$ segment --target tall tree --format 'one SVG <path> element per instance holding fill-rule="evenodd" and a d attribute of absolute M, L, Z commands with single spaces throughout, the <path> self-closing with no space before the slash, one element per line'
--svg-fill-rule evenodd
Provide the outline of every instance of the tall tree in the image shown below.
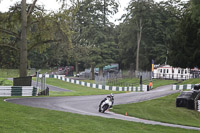
<path fill-rule="evenodd" d="M 22 19 L 21 24 L 21 39 L 20 54 L 20 77 L 26 77 L 27 75 L 27 30 L 26 32 L 27 28 L 27 19 L 26 4 L 26 0 L 22 0 L 21 5 L 21 16 L 22 18 L 21 21 Z M 34 0 L 36 1 L 38 0 Z"/>
<path fill-rule="evenodd" d="M 151 0 L 134 0 L 130 2 L 130 4 L 127 9 L 128 12 L 125 19 L 125 25 L 130 25 L 132 31 L 129 32 L 133 32 L 136 33 L 131 35 L 133 36 L 129 38 L 136 39 L 134 40 L 138 43 L 131 45 L 136 45 L 136 67 L 135 67 L 137 72 L 140 68 L 139 67 L 140 49 L 142 41 L 142 38 L 143 32 L 149 20 L 149 13 L 150 13 L 153 1 Z"/>
<path fill-rule="evenodd" d="M 27 24 L 25 24 L 25 28 L 26 38 L 23 34 L 23 40 L 25 37 L 26 46 L 22 47 L 23 52 L 19 50 L 22 43 L 21 38 L 22 40 L 22 27 L 21 20 L 20 16 L 23 16 L 19 13 L 22 11 L 21 5 L 23 3 L 14 5 L 16 6 L 11 7 L 8 13 L 4 13 L 3 21 L 0 22 L 0 33 L 2 37 L 0 39 L 0 47 L 7 47 L 11 48 L 19 53 L 20 53 L 26 52 L 25 56 L 20 57 L 24 59 L 19 59 L 24 62 L 23 63 L 19 62 L 23 65 L 23 70 L 19 70 L 23 72 L 23 75 L 19 75 L 23 77 L 27 68 L 27 61 L 26 57 L 27 52 L 29 53 L 36 48 L 40 47 L 38 51 L 45 51 L 50 45 L 57 44 L 65 45 L 65 50 L 67 50 L 70 46 L 71 48 L 71 43 L 69 26 L 69 20 L 70 16 L 69 15 L 65 15 L 65 13 L 60 12 L 56 13 L 56 14 L 52 12 L 49 14 L 45 14 L 43 7 L 35 5 L 36 1 L 34 1 L 34 3 L 26 7 L 27 16 L 25 19 L 27 18 Z"/>
<path fill-rule="evenodd" d="M 111 51 L 109 47 L 113 47 L 114 40 L 111 36 L 112 29 L 114 28 L 112 24 L 111 24 L 106 16 L 107 14 L 107 16 L 116 12 L 118 4 L 113 0 L 105 1 L 98 0 L 96 1 L 88 0 L 82 0 L 84 1 L 80 1 L 75 5 L 78 6 L 76 13 L 75 15 L 74 13 L 74 28 L 73 28 L 75 32 L 74 36 L 74 40 L 73 42 L 77 48 L 83 48 L 84 46 L 88 48 L 85 48 L 90 51 L 89 53 L 84 55 L 80 52 L 75 54 L 75 55 L 79 55 L 79 54 L 83 57 L 85 57 L 85 62 L 89 63 L 91 67 L 102 67 L 112 62 L 111 58 L 113 58 L 107 54 Z M 92 59 L 88 59 L 88 54 L 91 58 Z M 93 52 L 94 49 L 99 52 Z M 80 59 L 84 60 L 84 59 L 77 56 Z M 76 60 L 78 60 L 77 57 Z M 92 53 L 97 53 L 95 54 Z"/>
<path fill-rule="evenodd" d="M 142 37 L 143 32 L 144 28 L 144 25 L 147 23 L 149 11 L 150 11 L 151 5 L 153 1 L 149 0 L 132 0 L 128 8 L 128 18 L 130 15 L 131 19 L 131 23 L 133 23 L 135 28 L 137 41 L 137 45 L 136 60 L 136 71 L 140 70 L 139 69 L 139 62 L 140 48 Z"/>

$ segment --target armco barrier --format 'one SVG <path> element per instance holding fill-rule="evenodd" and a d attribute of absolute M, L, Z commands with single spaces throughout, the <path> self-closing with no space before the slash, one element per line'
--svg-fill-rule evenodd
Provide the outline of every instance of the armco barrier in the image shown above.
<path fill-rule="evenodd" d="M 185 85 L 174 85 L 172 86 L 172 90 L 188 90 L 193 89 L 195 84 L 187 84 Z"/>
<path fill-rule="evenodd" d="M 36 88 L 32 86 L 0 86 L 0 96 L 36 96 L 37 94 L 37 88 Z"/>
<path fill-rule="evenodd" d="M 109 86 L 104 85 L 89 83 L 81 81 L 68 78 L 67 78 L 63 75 L 50 75 L 51 76 L 47 75 L 49 76 L 45 76 L 48 77 L 59 79 L 70 83 L 77 84 L 88 87 L 100 89 L 106 90 L 119 91 L 147 91 L 147 85 L 143 85 L 139 87 L 125 87 Z"/>

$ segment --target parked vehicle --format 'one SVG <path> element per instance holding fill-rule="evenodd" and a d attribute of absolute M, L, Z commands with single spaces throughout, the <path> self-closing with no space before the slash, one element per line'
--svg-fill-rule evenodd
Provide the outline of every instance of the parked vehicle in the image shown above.
<path fill-rule="evenodd" d="M 200 90 L 200 84 L 194 86 L 194 90 Z"/>
<path fill-rule="evenodd" d="M 57 72 L 56 73 L 56 74 L 61 75 L 69 76 L 73 76 L 74 68 L 74 66 L 67 66 L 63 67 L 59 67 Z"/>

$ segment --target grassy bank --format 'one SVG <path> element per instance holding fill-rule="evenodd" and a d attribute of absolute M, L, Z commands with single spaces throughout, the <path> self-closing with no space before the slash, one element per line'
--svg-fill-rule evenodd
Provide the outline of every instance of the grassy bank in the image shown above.
<path fill-rule="evenodd" d="M 122 93 L 124 92 L 110 91 L 104 90 L 93 88 L 83 86 L 70 83 L 68 83 L 64 81 L 58 79 L 48 78 L 47 77 L 46 82 L 47 84 L 55 86 L 66 89 L 71 90 L 73 91 L 69 92 L 52 92 L 51 90 L 50 95 L 51 96 L 72 96 L 89 95 L 99 95 L 103 94 L 118 93 Z"/>
<path fill-rule="evenodd" d="M 130 86 L 140 86 L 140 82 L 139 78 L 127 78 L 123 79 L 119 79 L 115 81 L 106 84 L 109 86 L 120 86 L 124 87 L 125 85 L 125 87 Z M 166 85 L 173 84 L 177 83 L 179 81 L 173 80 L 157 79 L 153 79 L 153 88 L 157 88 L 157 87 Z M 149 85 L 150 81 L 151 80 L 145 80 L 144 79 L 143 84 Z M 83 80 L 81 81 L 92 83 L 94 83 L 94 80 Z"/>
<path fill-rule="evenodd" d="M 176 94 L 152 100 L 139 103 L 128 104 L 124 105 L 115 105 L 113 111 L 117 113 L 124 114 L 127 112 L 129 116 L 132 116 L 145 119 L 159 121 L 163 122 L 170 123 L 185 125 L 200 127 L 200 113 L 196 111 L 192 110 L 189 110 L 185 108 L 177 108 L 175 102 L 176 102 L 176 98 L 179 94 L 180 93 L 176 93 Z"/>
<path fill-rule="evenodd" d="M 64 96 L 69 95 L 67 96 L 82 95 L 93 95 L 102 94 L 119 93 L 123 93 L 125 92 L 109 91 L 103 90 L 92 88 L 87 87 L 66 82 L 58 79 L 48 78 L 47 79 L 47 84 L 48 84 L 62 88 L 72 90 L 72 92 L 50 92 L 50 96 Z M 165 85 L 172 84 L 177 81 L 169 80 L 155 80 L 155 83 L 153 80 L 153 84 L 154 88 L 157 87 Z M 89 80 L 85 80 L 86 83 Z"/>
<path fill-rule="evenodd" d="M 53 133 L 64 133 L 68 132 L 75 133 L 95 133 L 93 132 L 102 133 L 108 132 L 117 133 L 130 133 L 134 132 L 141 133 L 153 133 L 157 132 L 168 133 L 196 133 L 199 131 L 187 130 L 178 128 L 174 128 L 161 126 L 147 125 L 139 123 L 125 121 L 114 119 L 108 119 L 99 117 L 82 115 L 65 112 L 55 111 L 45 109 L 29 107 L 25 106 L 8 103 L 3 101 L 3 98 L 0 98 L 0 108 L 1 106 L 0 115 L 0 129 L 1 133 L 19 133 L 23 132 L 34 133 L 46 133 L 44 132 Z"/>

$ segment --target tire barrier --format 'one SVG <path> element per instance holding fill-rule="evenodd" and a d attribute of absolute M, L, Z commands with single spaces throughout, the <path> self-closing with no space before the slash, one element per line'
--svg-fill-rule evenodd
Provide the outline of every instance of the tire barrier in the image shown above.
<path fill-rule="evenodd" d="M 200 84 L 194 86 L 194 90 L 200 90 Z"/>
<path fill-rule="evenodd" d="M 48 75 L 47 77 L 59 79 L 64 81 L 67 82 L 80 85 L 93 88 L 101 89 L 105 90 L 118 91 L 134 91 L 138 92 L 137 91 L 141 92 L 143 91 L 147 91 L 147 85 L 142 85 L 139 87 L 125 87 L 109 86 L 104 85 L 89 83 L 81 81 L 68 78 L 67 78 L 63 75 L 50 75 L 50 76 Z"/>
<path fill-rule="evenodd" d="M 187 84 L 185 85 L 174 85 L 172 86 L 172 90 L 190 90 L 194 88 L 195 84 Z"/>
<path fill-rule="evenodd" d="M 32 86 L 0 86 L 0 96 L 4 96 L 2 97 L 9 96 L 36 96 L 37 94 L 37 88 L 36 88 Z"/>

